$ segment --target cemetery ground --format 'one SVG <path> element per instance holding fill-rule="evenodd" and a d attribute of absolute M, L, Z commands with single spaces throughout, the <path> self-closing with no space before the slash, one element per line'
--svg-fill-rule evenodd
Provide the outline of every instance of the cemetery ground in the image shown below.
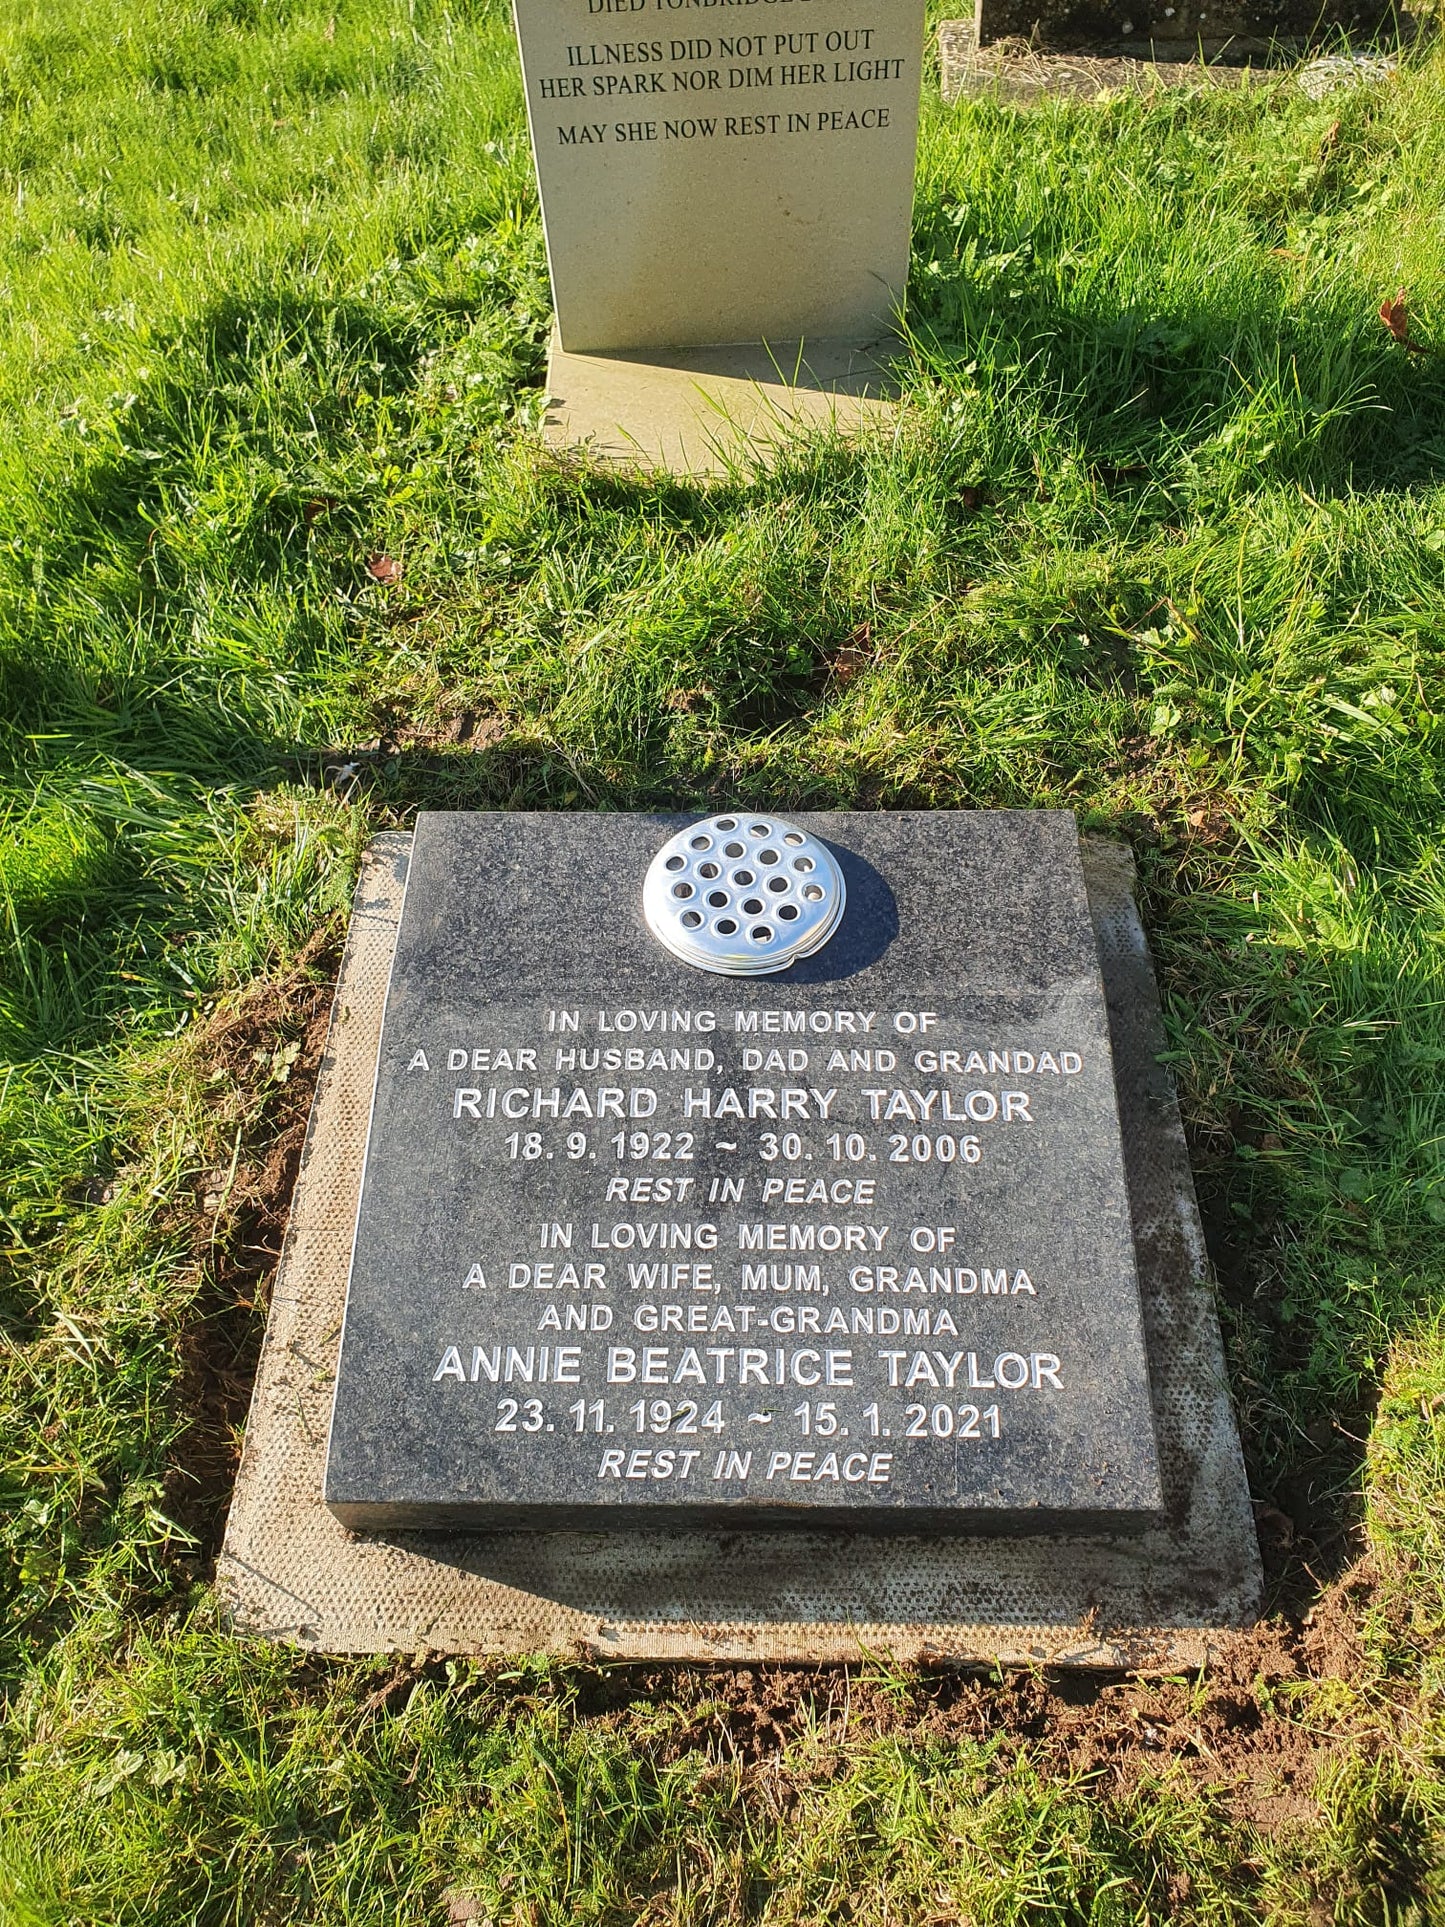
<path fill-rule="evenodd" d="M 0 834 L 4 1696 L 0 1917 L 25 1927 L 74 1922 L 1428 1922 L 1445 1917 L 1445 857 L 1440 842 L 1445 593 L 1445 65 L 1422 52 L 1393 81 L 1309 101 L 1289 85 L 1014 108 L 925 105 L 904 415 L 854 449 L 819 439 L 713 487 L 592 472 L 537 445 L 549 294 L 507 14 L 486 0 L 16 0 L 1 23 Z M 1270 1584 L 1269 1618 L 1198 1679 L 902 1670 L 630 1669 L 575 1663 L 334 1662 L 230 1635 L 208 1590 L 359 849 L 425 806 L 715 809 L 735 800 L 785 808 L 1064 806 L 1135 850 L 1213 1259 Z"/>

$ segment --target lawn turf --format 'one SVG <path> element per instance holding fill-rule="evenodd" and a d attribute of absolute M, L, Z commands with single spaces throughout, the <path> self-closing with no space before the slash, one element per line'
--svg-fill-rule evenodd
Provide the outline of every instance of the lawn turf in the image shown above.
<path fill-rule="evenodd" d="M 7 1923 L 436 1922 L 1431 1922 L 1445 1917 L 1445 1449 L 1445 859 L 1440 840 L 1445 591 L 1445 62 L 1420 55 L 1396 81 L 1310 102 L 1288 86 L 1083 104 L 926 106 L 918 182 L 908 407 L 897 429 L 856 447 L 802 443 L 765 478 L 704 488 L 602 475 L 544 457 L 535 441 L 549 297 L 509 24 L 495 0 L 14 0 L 0 24 L 0 907 L 0 1580 L 4 1601 L 0 1915 Z M 364 837 L 425 807 L 710 808 L 742 801 L 774 808 L 1066 806 L 1135 849 L 1214 1259 L 1276 1617 L 1209 1681 L 961 1680 L 877 1666 L 819 1675 L 323 1662 L 228 1637 L 206 1587 L 350 884 Z M 1376 310 L 1401 288 L 1420 353 L 1393 341 Z"/>

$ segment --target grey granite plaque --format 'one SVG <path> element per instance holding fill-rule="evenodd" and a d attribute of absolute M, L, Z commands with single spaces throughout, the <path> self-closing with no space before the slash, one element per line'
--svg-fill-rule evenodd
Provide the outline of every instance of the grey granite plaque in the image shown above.
<path fill-rule="evenodd" d="M 847 880 L 847 913 L 826 947 L 778 976 L 711 976 L 668 954 L 642 921 L 642 881 L 654 853 L 688 818 L 628 815 L 425 814 L 418 820 L 385 1017 L 329 1446 L 325 1500 L 344 1524 L 361 1528 L 693 1522 L 1013 1530 L 1142 1528 L 1160 1513 L 1160 1485 L 1105 1003 L 1071 815 L 1023 813 L 846 813 L 794 819 L 829 844 Z"/>

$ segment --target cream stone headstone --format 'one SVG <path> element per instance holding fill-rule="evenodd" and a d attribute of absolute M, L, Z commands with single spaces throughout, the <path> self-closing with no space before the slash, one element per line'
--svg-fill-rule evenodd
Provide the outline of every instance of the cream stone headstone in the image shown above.
<path fill-rule="evenodd" d="M 907 277 L 925 0 L 514 0 L 558 324 L 551 375 L 554 441 L 590 438 L 600 454 L 640 453 L 679 468 L 714 466 L 697 448 L 723 416 L 812 413 L 876 386 L 876 350 L 897 316 Z M 689 432 L 682 420 L 690 407 L 699 423 Z"/>

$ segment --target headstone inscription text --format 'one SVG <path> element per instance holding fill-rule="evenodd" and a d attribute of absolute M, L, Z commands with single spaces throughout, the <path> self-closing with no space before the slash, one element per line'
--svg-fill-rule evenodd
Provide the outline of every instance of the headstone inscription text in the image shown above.
<path fill-rule="evenodd" d="M 685 819 L 613 816 L 426 814 L 418 819 L 384 1027 L 330 1443 L 326 1502 L 354 1527 L 832 1519 L 852 1525 L 946 1524 L 955 1530 L 1131 1527 L 1158 1514 L 1160 1489 L 1104 999 L 1071 816 L 1023 813 L 814 815 L 797 820 L 830 843 L 847 879 L 847 914 L 827 947 L 779 976 L 744 980 L 706 975 L 668 954 L 643 925 L 640 883 L 654 851 Z"/>
<path fill-rule="evenodd" d="M 821 338 L 876 338 L 891 322 L 906 282 L 923 40 L 923 0 L 514 0 L 561 344 L 570 353 Z"/>

